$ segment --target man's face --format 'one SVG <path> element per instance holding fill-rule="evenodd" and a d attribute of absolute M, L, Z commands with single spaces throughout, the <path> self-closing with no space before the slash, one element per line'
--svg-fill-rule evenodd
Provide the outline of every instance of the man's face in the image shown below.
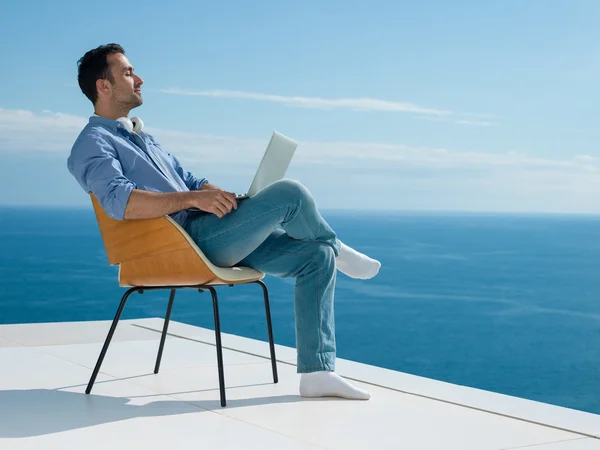
<path fill-rule="evenodd" d="M 132 109 L 142 104 L 143 100 L 141 94 L 141 87 L 143 80 L 135 74 L 132 66 L 126 56 L 120 53 L 108 55 L 107 60 L 115 83 L 111 83 L 112 87 L 110 95 L 110 100 L 121 109 Z"/>

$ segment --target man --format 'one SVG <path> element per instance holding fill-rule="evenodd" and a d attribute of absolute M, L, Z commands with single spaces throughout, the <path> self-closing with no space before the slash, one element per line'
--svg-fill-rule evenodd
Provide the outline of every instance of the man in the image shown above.
<path fill-rule="evenodd" d="M 244 265 L 274 276 L 296 278 L 295 297 L 296 340 L 298 357 L 297 372 L 301 373 L 300 394 L 305 397 L 334 396 L 355 399 L 369 399 L 371 394 L 353 386 L 335 373 L 334 296 L 337 269 L 351 277 L 366 279 L 375 276 L 379 271 L 380 263 L 344 245 L 321 216 L 309 191 L 298 182 L 286 179 L 273 183 L 253 197 L 238 203 L 234 194 L 215 186 L 185 170 L 177 158 L 166 150 L 149 134 L 141 131 L 139 121 L 134 129 L 128 118 L 130 111 L 142 104 L 141 88 L 143 81 L 134 71 L 121 45 L 109 44 L 89 51 L 78 61 L 78 83 L 83 92 L 94 105 L 94 114 L 75 142 L 68 160 L 68 169 L 85 191 L 94 193 L 108 215 L 118 220 L 150 218 L 171 215 L 189 234 L 214 265 L 225 267 Z"/>

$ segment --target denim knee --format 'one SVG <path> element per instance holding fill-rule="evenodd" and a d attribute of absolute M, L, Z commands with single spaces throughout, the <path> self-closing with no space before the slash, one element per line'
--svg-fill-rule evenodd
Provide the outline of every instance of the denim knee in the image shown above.
<path fill-rule="evenodd" d="M 309 191 L 303 184 L 296 180 L 284 178 L 275 182 L 271 186 L 271 188 L 277 191 L 284 199 L 284 201 L 296 203 L 300 200 L 311 199 L 312 197 Z"/>
<path fill-rule="evenodd" d="M 314 262 L 321 268 L 325 274 L 329 274 L 334 273 L 335 269 L 335 256 L 334 249 L 330 245 L 319 243 L 317 243 L 314 250 L 312 257 Z"/>

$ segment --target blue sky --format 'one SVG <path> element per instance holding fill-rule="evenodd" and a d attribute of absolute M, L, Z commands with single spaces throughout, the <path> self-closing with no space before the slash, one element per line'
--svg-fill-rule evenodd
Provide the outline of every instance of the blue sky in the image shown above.
<path fill-rule="evenodd" d="M 600 212 L 600 135 L 597 86 L 600 79 L 600 3 L 593 0 L 480 2 L 468 1 L 277 2 L 273 1 L 171 2 L 148 0 L 138 6 L 61 1 L 9 2 L 0 16 L 0 32 L 3 67 L 0 74 L 0 204 L 53 205 L 88 205 L 88 198 L 66 169 L 66 159 L 75 138 L 94 110 L 76 85 L 76 62 L 87 50 L 112 41 L 121 44 L 143 81 L 144 105 L 131 113 L 143 118 L 147 128 L 193 172 L 237 193 L 247 188 L 272 131 L 280 131 L 301 143 L 287 174 L 306 183 L 322 208 L 494 211 Z"/>

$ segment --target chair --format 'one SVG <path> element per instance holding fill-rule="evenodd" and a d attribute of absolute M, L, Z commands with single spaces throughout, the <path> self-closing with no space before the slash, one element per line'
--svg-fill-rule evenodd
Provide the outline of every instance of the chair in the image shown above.
<path fill-rule="evenodd" d="M 210 291 L 212 297 L 221 406 L 226 407 L 226 401 L 220 325 L 216 286 L 256 283 L 262 287 L 266 314 L 273 379 L 274 383 L 278 383 L 278 378 L 268 292 L 266 285 L 261 281 L 264 277 L 263 273 L 247 267 L 220 268 L 210 262 L 183 228 L 168 215 L 151 219 L 115 220 L 108 216 L 93 193 L 90 194 L 91 199 L 108 259 L 110 265 L 119 265 L 118 280 L 121 287 L 130 287 L 123 296 L 86 389 L 86 394 L 90 393 L 128 298 L 132 293 L 163 289 L 171 290 L 155 366 L 154 373 L 158 374 L 175 294 L 177 289 L 195 289 L 201 292 Z"/>

